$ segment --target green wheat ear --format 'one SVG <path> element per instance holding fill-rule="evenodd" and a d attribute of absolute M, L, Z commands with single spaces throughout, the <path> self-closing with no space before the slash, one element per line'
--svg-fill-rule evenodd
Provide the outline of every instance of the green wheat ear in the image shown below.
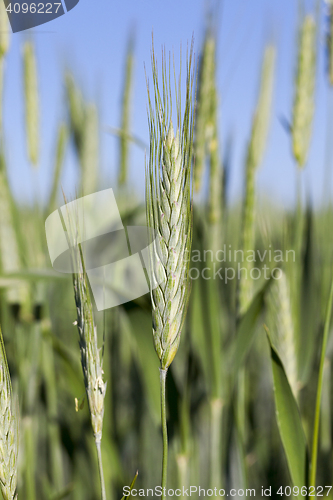
<path fill-rule="evenodd" d="M 328 1 L 329 16 L 328 14 L 329 24 L 329 31 L 327 39 L 328 59 L 328 74 L 329 82 L 332 87 L 333 83 L 333 4 L 332 0 Z"/>
<path fill-rule="evenodd" d="M 157 288 L 151 290 L 153 317 L 153 334 L 155 347 L 163 370 L 169 367 L 177 351 L 190 291 L 188 257 L 191 250 L 192 236 L 191 179 L 194 113 L 193 106 L 194 74 L 192 70 L 193 48 L 191 47 L 187 60 L 187 70 L 185 104 L 183 115 L 181 114 L 180 81 L 175 78 L 175 98 L 177 113 L 175 128 L 172 121 L 172 92 L 170 80 L 171 64 L 167 65 L 165 53 L 163 53 L 162 72 L 162 83 L 158 81 L 157 64 L 153 49 L 152 54 L 152 65 L 154 92 L 152 98 L 148 89 L 148 117 L 150 133 L 150 153 L 148 165 L 146 169 L 146 208 L 148 225 L 157 237 L 152 246 L 153 249 L 150 256 L 152 278 L 159 282 Z"/>
<path fill-rule="evenodd" d="M 200 59 L 198 90 L 198 99 L 196 105 L 195 139 L 194 144 L 194 155 L 195 159 L 194 166 L 194 188 L 197 193 L 201 188 L 207 152 L 207 143 L 211 143 L 211 134 L 214 133 L 214 124 L 211 123 L 212 119 L 211 115 L 214 110 L 216 103 L 215 74 L 216 42 L 215 37 L 210 27 L 208 27 L 205 38 Z"/>
<path fill-rule="evenodd" d="M 150 237 L 149 274 L 150 274 L 154 345 L 160 361 L 161 415 L 163 442 L 162 481 L 162 500 L 166 498 L 165 491 L 167 480 L 168 446 L 166 415 L 166 378 L 168 369 L 178 349 L 190 291 L 189 265 L 192 240 L 192 232 L 191 177 L 194 117 L 193 105 L 194 75 L 192 71 L 193 42 L 187 60 L 186 90 L 184 110 L 182 115 L 181 96 L 181 80 L 175 77 L 176 133 L 172 119 L 171 61 L 167 64 L 165 50 L 162 55 L 162 83 L 158 80 L 157 63 L 152 48 L 152 66 L 154 93 L 151 99 L 148 83 L 148 118 L 150 134 L 150 151 L 148 164 L 146 168 L 146 208 L 148 231 Z"/>
<path fill-rule="evenodd" d="M 0 59 L 4 58 L 3 57 L 7 52 L 9 48 L 10 39 L 9 35 L 10 31 L 9 25 L 8 16 L 6 11 L 4 2 L 1 2 L 0 5 Z"/>
<path fill-rule="evenodd" d="M 251 137 L 249 142 L 246 161 L 245 177 L 245 195 L 243 204 L 242 227 L 242 248 L 245 253 L 250 250 L 254 250 L 255 246 L 255 186 L 256 172 L 263 158 L 264 152 L 267 145 L 267 136 L 269 129 L 273 96 L 275 68 L 276 50 L 274 46 L 268 45 L 264 52 L 261 74 L 261 79 L 257 105 L 252 124 Z M 253 293 L 253 281 L 247 276 L 239 281 L 238 307 L 240 316 L 245 313 L 252 299 Z M 254 264 L 246 259 L 244 264 L 249 274 Z"/>
<path fill-rule="evenodd" d="M 34 167 L 37 166 L 39 158 L 39 114 L 37 74 L 37 69 L 35 53 L 33 43 L 27 42 L 24 47 L 23 52 L 24 74 L 25 113 L 26 123 L 27 142 L 28 152 L 28 156 Z"/>
<path fill-rule="evenodd" d="M 68 230 L 67 236 L 69 246 L 71 250 L 71 257 L 73 273 L 72 275 L 73 281 L 74 296 L 77 314 L 77 319 L 75 323 L 77 327 L 79 335 L 79 344 L 81 356 L 81 364 L 91 420 L 97 453 L 102 495 L 102 500 L 106 500 L 106 494 L 102 461 L 101 447 L 104 412 L 104 402 L 107 384 L 104 380 L 103 361 L 103 351 L 98 346 L 97 329 L 94 318 L 93 308 L 84 259 L 84 253 L 80 241 L 79 223 L 77 214 L 72 214 L 67 208 L 66 219 Z M 65 198 L 66 206 L 67 202 Z"/>
<path fill-rule="evenodd" d="M 299 39 L 299 44 L 298 61 L 294 101 L 292 131 L 292 143 L 293 153 L 299 167 L 303 167 L 307 159 L 312 132 L 312 126 L 314 111 L 314 103 L 316 56 L 316 24 L 314 19 L 311 15 L 307 15 L 304 20 L 300 30 Z"/>
<path fill-rule="evenodd" d="M 118 182 L 120 186 L 125 185 L 128 180 L 129 154 L 129 147 L 130 125 L 131 101 L 133 86 L 134 53 L 134 39 L 131 37 L 128 44 L 126 59 L 126 68 L 122 99 L 122 106 L 121 129 L 122 134 L 120 137 L 120 170 L 118 176 Z"/>
<path fill-rule="evenodd" d="M 4 500 L 12 500 L 17 498 L 16 488 L 17 484 L 18 443 L 18 423 L 19 415 L 17 399 L 13 397 L 11 382 L 7 361 L 2 335 L 0 328 L 0 484 L 2 493 Z"/>

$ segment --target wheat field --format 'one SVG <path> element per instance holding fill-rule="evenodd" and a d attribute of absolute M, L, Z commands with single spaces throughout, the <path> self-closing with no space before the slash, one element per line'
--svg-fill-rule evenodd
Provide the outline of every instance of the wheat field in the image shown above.
<path fill-rule="evenodd" d="M 121 500 L 126 485 L 129 495 L 169 498 L 173 496 L 200 498 L 199 487 L 205 489 L 207 496 L 263 496 L 263 489 L 275 498 L 323 496 L 333 499 L 333 389 L 332 350 L 333 254 L 333 209 L 329 188 L 318 205 L 303 194 L 315 125 L 318 71 L 324 71 L 328 93 L 332 93 L 333 41 L 333 6 L 327 1 L 324 27 L 320 24 L 316 8 L 300 10 L 294 50 L 293 93 L 285 142 L 295 170 L 295 203 L 287 208 L 261 196 L 257 180 L 260 168 L 269 168 L 265 160 L 272 133 L 277 77 L 282 65 L 273 36 L 261 49 L 261 65 L 257 67 L 256 101 L 243 150 L 241 197 L 230 197 L 229 179 L 233 166 L 226 133 L 222 134 L 221 113 L 223 99 L 217 75 L 221 60 L 218 48 L 219 29 L 213 15 L 203 22 L 199 51 L 194 50 L 190 39 L 184 47 L 156 47 L 153 37 L 145 62 L 148 135 L 143 138 L 132 129 L 133 69 L 136 45 L 130 38 L 123 67 L 120 122 L 100 126 L 99 103 L 87 100 L 74 71 L 63 71 L 63 115 L 55 133 L 48 195 L 42 197 L 36 182 L 33 203 L 15 196 L 6 161 L 10 154 L 0 105 L 0 482 L 3 499 L 48 500 Z M 119 152 L 113 189 L 123 226 L 148 226 L 152 245 L 146 275 L 151 280 L 149 293 L 101 311 L 95 302 L 80 233 L 73 218 L 69 234 L 73 272 L 61 273 L 52 267 L 45 232 L 45 221 L 52 212 L 79 198 L 106 188 L 100 168 L 102 136 L 108 134 L 117 142 Z M 15 147 L 24 149 L 33 177 L 41 164 L 43 111 L 38 57 L 32 37 L 22 43 L 22 114 L 24 118 L 24 141 Z M 130 177 L 130 152 L 134 147 L 146 148 L 146 163 L 142 165 L 142 179 L 146 192 L 136 192 Z M 11 42 L 6 30 L 0 32 L 0 91 L 2 103 L 6 104 L 6 61 Z M 65 156 L 70 150 L 76 164 L 75 187 L 66 185 Z M 327 151 L 327 185 L 333 165 L 329 133 L 321 146 Z M 172 57 L 180 49 L 182 56 L 180 69 Z M 7 21 L 1 2 L 1 24 Z M 153 488 L 161 486 L 167 488 L 161 495 Z"/>

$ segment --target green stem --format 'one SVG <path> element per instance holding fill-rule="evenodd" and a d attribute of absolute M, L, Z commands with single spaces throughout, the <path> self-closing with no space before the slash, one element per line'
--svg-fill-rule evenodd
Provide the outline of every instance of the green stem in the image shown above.
<path fill-rule="evenodd" d="M 311 465 L 310 474 L 310 486 L 316 486 L 316 473 L 317 467 L 318 445 L 319 428 L 320 418 L 321 400 L 323 384 L 323 379 L 325 358 L 328 339 L 332 308 L 333 292 L 333 279 L 332 279 L 330 292 L 325 321 L 320 364 L 318 380 L 316 401 L 315 414 L 313 434 L 312 453 Z"/>
<path fill-rule="evenodd" d="M 163 446 L 162 474 L 162 484 L 161 482 L 162 490 L 162 495 L 161 499 L 164 500 L 166 499 L 166 492 L 165 494 L 167 483 L 167 473 L 168 451 L 167 423 L 166 418 L 166 383 L 167 369 L 160 369 L 160 376 L 161 398 L 161 418 L 162 424 Z"/>
<path fill-rule="evenodd" d="M 102 461 L 101 446 L 101 442 L 100 440 L 96 440 L 95 442 L 97 451 L 98 460 L 98 464 L 100 476 L 101 490 L 102 496 L 102 500 L 106 500 L 106 494 L 104 478 L 103 467 Z"/>
<path fill-rule="evenodd" d="M 221 424 L 223 405 L 222 399 L 218 398 L 211 401 L 211 468 L 210 482 L 212 488 L 217 487 L 219 490 L 221 486 L 221 473 L 222 469 L 221 458 Z"/>

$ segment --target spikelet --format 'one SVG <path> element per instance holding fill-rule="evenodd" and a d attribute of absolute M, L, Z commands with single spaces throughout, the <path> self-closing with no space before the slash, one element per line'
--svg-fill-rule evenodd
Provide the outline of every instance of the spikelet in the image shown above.
<path fill-rule="evenodd" d="M 29 159 L 36 168 L 39 156 L 39 119 L 38 96 L 37 73 L 36 59 L 33 44 L 30 42 L 26 42 L 23 49 L 24 71 L 24 82 L 25 104 L 26 127 L 28 155 Z"/>
<path fill-rule="evenodd" d="M 120 186 L 126 184 L 128 176 L 128 172 L 129 142 L 128 137 L 130 134 L 130 118 L 131 100 L 133 80 L 133 67 L 134 63 L 133 44 L 132 38 L 129 43 L 126 60 L 126 67 L 125 82 L 122 101 L 122 115 L 120 145 L 120 168 L 118 181 Z"/>
<path fill-rule="evenodd" d="M 9 48 L 9 43 L 10 39 L 9 38 L 10 28 L 9 24 L 8 15 L 5 9 L 5 5 L 3 1 L 1 2 L 0 3 L 0 59 L 2 59 L 8 50 Z"/>
<path fill-rule="evenodd" d="M 13 397 L 10 376 L 8 368 L 7 361 L 1 330 L 0 328 L 0 486 L 4 500 L 13 500 L 17 498 L 16 488 L 17 482 L 18 446 L 18 430 L 19 420 L 18 404 L 17 400 Z"/>
<path fill-rule="evenodd" d="M 265 50 L 262 67 L 260 91 L 256 110 L 253 121 L 251 137 L 248 148 L 246 166 L 245 195 L 243 209 L 242 232 L 242 248 L 245 255 L 248 250 L 253 251 L 255 244 L 255 173 L 262 159 L 267 141 L 272 103 L 275 65 L 276 52 L 274 46 L 268 46 Z M 253 262 L 249 262 L 246 258 L 244 265 L 247 275 L 241 277 L 239 285 L 238 307 L 241 315 L 245 312 L 251 302 L 253 290 L 253 284 L 249 274 L 253 266 Z"/>
<path fill-rule="evenodd" d="M 292 134 L 292 150 L 299 167 L 303 167 L 307 159 L 312 132 L 312 126 L 314 111 L 314 98 L 315 84 L 316 62 L 316 26 L 314 18 L 310 15 L 306 15 L 300 30 L 299 39 L 299 46 L 297 71 L 293 111 Z"/>
<path fill-rule="evenodd" d="M 196 108 L 195 137 L 194 146 L 194 188 L 197 192 L 200 190 L 206 157 L 207 140 L 211 132 L 211 127 L 209 127 L 209 123 L 211 107 L 211 100 L 214 96 L 212 87 L 215 83 L 215 63 L 216 41 L 210 29 L 207 29 L 200 64 L 199 74 L 198 97 Z"/>
<path fill-rule="evenodd" d="M 177 128 L 175 134 L 172 119 L 172 103 L 170 77 L 170 60 L 168 69 L 164 58 L 162 66 L 162 94 L 159 86 L 155 56 L 152 51 L 152 64 L 154 88 L 154 94 L 152 100 L 148 88 L 149 108 L 150 152 L 149 161 L 146 171 L 146 206 L 148 227 L 152 229 L 151 241 L 156 237 L 151 254 L 151 274 L 159 284 L 151 293 L 153 316 L 153 335 L 155 348 L 161 363 L 161 370 L 167 370 L 177 352 L 189 294 L 189 261 L 188 256 L 191 249 L 192 237 L 191 186 L 191 175 L 193 132 L 193 102 L 192 46 L 187 61 L 186 97 L 183 117 L 181 118 L 180 89 L 176 97 L 177 117 Z"/>

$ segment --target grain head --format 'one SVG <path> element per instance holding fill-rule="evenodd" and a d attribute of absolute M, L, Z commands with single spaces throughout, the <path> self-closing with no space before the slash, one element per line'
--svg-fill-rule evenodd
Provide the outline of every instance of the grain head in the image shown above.
<path fill-rule="evenodd" d="M 180 80 L 175 81 L 177 117 L 175 131 L 172 119 L 172 95 L 170 79 L 170 57 L 168 70 L 164 54 L 162 66 L 162 84 L 158 80 L 157 65 L 153 50 L 152 55 L 152 63 L 154 90 L 152 97 L 148 88 L 149 103 L 148 114 L 150 133 L 150 153 L 146 173 L 146 204 L 148 225 L 151 230 L 152 250 L 150 256 L 152 277 L 160 284 L 151 293 L 153 316 L 153 333 L 155 348 L 161 363 L 161 369 L 168 369 L 177 351 L 189 295 L 189 256 L 192 240 L 191 175 L 193 132 L 193 94 L 192 47 L 187 60 L 186 90 L 184 111 L 182 116 L 180 96 Z"/>

